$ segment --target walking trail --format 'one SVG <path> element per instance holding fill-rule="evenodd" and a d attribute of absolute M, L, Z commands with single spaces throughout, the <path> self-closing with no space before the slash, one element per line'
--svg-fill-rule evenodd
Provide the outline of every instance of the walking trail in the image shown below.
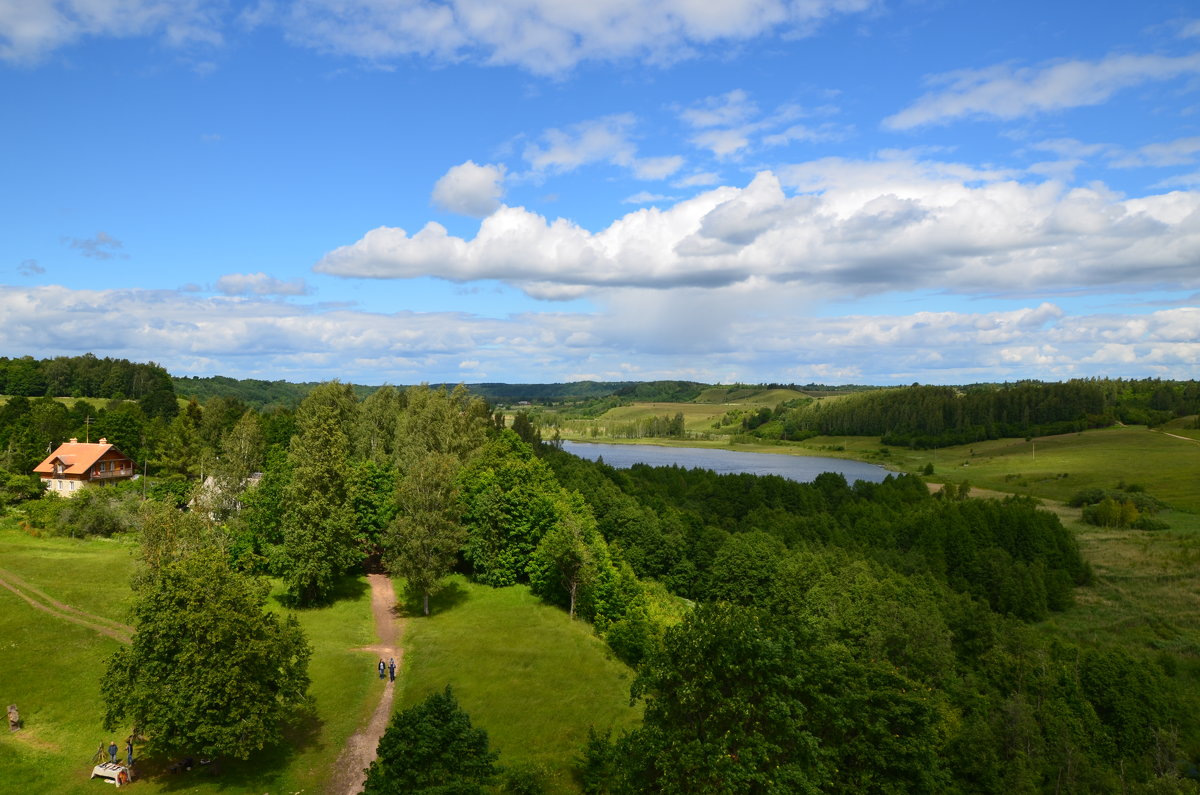
<path fill-rule="evenodd" d="M 335 764 L 335 772 L 327 791 L 332 795 L 356 795 L 362 791 L 366 775 L 365 770 L 376 757 L 376 749 L 390 719 L 394 692 L 394 681 L 384 681 L 384 688 L 378 704 L 369 722 L 350 738 Z M 398 627 L 395 617 L 395 596 L 390 578 L 382 574 L 367 574 L 372 596 L 372 607 L 379 644 L 360 648 L 385 661 L 394 657 L 398 668 L 402 666 L 404 649 L 397 647 Z"/>
<path fill-rule="evenodd" d="M 10 591 L 34 608 L 47 613 L 56 618 L 82 626 L 125 644 L 130 644 L 134 630 L 131 626 L 89 613 L 56 600 L 11 572 L 0 569 L 0 586 Z"/>

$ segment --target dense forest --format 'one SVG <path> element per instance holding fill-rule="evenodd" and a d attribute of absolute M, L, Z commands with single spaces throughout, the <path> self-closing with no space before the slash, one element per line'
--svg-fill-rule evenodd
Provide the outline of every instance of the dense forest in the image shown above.
<path fill-rule="evenodd" d="M 139 533 L 147 557 L 165 572 L 220 569 L 232 595 L 252 592 L 237 577 L 275 576 L 297 606 L 333 600 L 339 579 L 376 560 L 405 581 L 409 597 L 427 613 L 447 574 L 457 571 L 495 587 L 522 585 L 592 627 L 636 672 L 630 695 L 646 704 L 644 725 L 620 736 L 596 734 L 581 752 L 581 780 L 588 792 L 1193 792 L 1200 731 L 1196 661 L 1179 652 L 1069 645 L 1038 629 L 1045 616 L 1068 607 L 1093 576 L 1069 531 L 1033 501 L 976 499 L 951 486 L 934 496 L 915 475 L 851 484 L 829 473 L 806 485 L 779 478 L 640 466 L 625 471 L 579 459 L 540 441 L 538 429 L 521 413 L 512 424 L 465 388 L 383 387 L 362 398 L 348 385 L 333 382 L 312 387 L 296 408 L 255 409 L 241 399 L 218 396 L 190 403 L 169 420 L 117 399 L 98 411 L 82 401 L 72 408 L 47 398 L 11 398 L 0 412 L 0 434 L 9 464 L 26 465 L 44 440 L 85 430 L 106 433 L 152 464 L 147 503 L 140 499 L 144 483 L 88 490 L 72 501 L 9 488 L 29 524 L 50 533 Z M 208 526 L 195 550 L 179 547 L 184 522 Z M 304 644 L 277 628 L 278 641 L 302 661 Z M 120 709 L 150 709 L 156 696 L 151 688 Z M 1168 385 L 1183 405 L 1191 398 L 1186 385 Z M 1092 397 L 1109 383 L 1071 389 Z M 861 405 L 874 407 L 882 393 L 867 393 Z M 145 622 L 161 621 L 161 611 L 145 609 Z M 119 662 L 131 671 L 141 663 L 133 656 Z"/>
<path fill-rule="evenodd" d="M 983 384 L 961 387 L 912 385 L 908 387 L 857 392 L 831 400 L 797 400 L 743 419 L 743 429 L 759 437 L 796 440 L 819 435 L 880 436 L 885 444 L 923 448 L 950 446 L 997 438 L 1038 436 L 1074 432 L 1122 423 L 1155 426 L 1175 418 L 1200 413 L 1200 381 L 1175 382 L 1158 380 L 1088 379 L 1057 383 L 1023 382 L 1012 384 Z"/>
<path fill-rule="evenodd" d="M 141 364 L 122 359 L 98 358 L 91 354 L 75 357 L 57 357 L 40 361 L 28 356 L 14 359 L 0 356 L 0 394 L 29 397 L 84 397 L 136 401 L 148 417 L 173 417 L 178 410 L 171 378 L 161 366 L 153 363 Z"/>

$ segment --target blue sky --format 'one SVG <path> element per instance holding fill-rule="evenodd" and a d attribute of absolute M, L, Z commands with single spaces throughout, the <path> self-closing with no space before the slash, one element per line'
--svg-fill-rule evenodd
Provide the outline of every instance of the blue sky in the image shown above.
<path fill-rule="evenodd" d="M 688 379 L 712 382 L 943 383 L 1098 376 L 1197 378 L 1200 359 L 1200 14 L 1191 2 L 898 2 L 894 0 L 589 0 L 306 0 L 246 3 L 199 0 L 21 0 L 0 5 L 0 152 L 0 356 L 104 355 L 160 362 L 174 374 L 376 383 Z"/>

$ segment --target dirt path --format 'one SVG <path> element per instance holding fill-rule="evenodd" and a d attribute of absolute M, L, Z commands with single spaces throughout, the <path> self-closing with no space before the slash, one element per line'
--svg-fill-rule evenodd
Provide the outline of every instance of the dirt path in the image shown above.
<path fill-rule="evenodd" d="M 0 586 L 7 589 L 36 609 L 43 611 L 56 618 L 80 625 L 125 644 L 130 644 L 134 631 L 133 627 L 83 611 L 54 599 L 10 572 L 0 569 Z"/>
<path fill-rule="evenodd" d="M 375 758 L 377 747 L 390 719 L 394 693 L 394 683 L 385 679 L 379 702 L 368 723 L 352 736 L 336 762 L 334 775 L 327 790 L 330 795 L 356 795 L 361 792 L 365 779 L 365 770 Z M 396 601 L 390 577 L 380 574 L 368 574 L 372 595 L 372 607 L 379 643 L 359 650 L 372 652 L 373 660 L 395 658 L 397 667 L 402 666 L 404 649 L 397 647 L 398 629 L 395 608 Z M 369 660 L 364 659 L 364 676 L 367 674 Z"/>
<path fill-rule="evenodd" d="M 1196 444 L 1200 444 L 1197 440 L 1192 438 L 1168 432 L 1162 431 L 1155 431 L 1162 434 L 1173 438 L 1182 440 Z"/>

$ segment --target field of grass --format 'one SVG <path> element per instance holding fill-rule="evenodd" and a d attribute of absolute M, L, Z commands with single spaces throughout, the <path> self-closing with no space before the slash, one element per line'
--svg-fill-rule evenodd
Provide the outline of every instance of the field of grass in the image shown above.
<path fill-rule="evenodd" d="M 17 733 L 0 732 L 0 792 L 93 793 L 105 785 L 88 779 L 91 757 L 98 745 L 113 738 L 102 733 L 101 679 L 109 656 L 119 647 L 117 641 L 37 610 L 6 589 L 0 589 L 0 702 L 18 704 L 26 728 Z M 138 792 L 289 792 L 319 792 L 347 738 L 373 709 L 378 694 L 372 673 L 373 656 L 352 649 L 372 642 L 374 633 L 365 578 L 348 578 L 333 607 L 299 612 L 297 616 L 315 650 L 310 666 L 315 714 L 291 735 L 287 746 L 263 753 L 247 763 L 225 762 L 220 777 L 209 777 L 201 770 L 174 777 L 155 776 L 167 760 L 143 759 L 138 768 L 151 776 L 137 783 Z M 0 519 L 0 566 L 58 601 L 110 619 L 124 620 L 130 599 L 129 578 L 134 566 L 133 545 L 130 541 L 33 538 L 17 530 L 12 518 Z M 109 682 L 104 688 L 120 687 L 120 683 Z M 129 732 L 116 732 L 119 741 Z"/>
<path fill-rule="evenodd" d="M 768 407 L 773 408 L 778 404 L 799 398 L 806 397 L 804 393 L 788 389 L 763 389 L 751 387 L 717 386 L 705 390 L 695 399 L 695 403 L 722 404 L 734 404 L 755 408 Z"/>
<path fill-rule="evenodd" d="M 632 671 L 614 658 L 585 622 L 569 620 L 565 611 L 542 603 L 522 586 L 494 589 L 458 578 L 432 602 L 432 616 L 409 618 L 401 643 L 406 648 L 397 708 L 409 707 L 449 684 L 475 726 L 487 729 L 493 749 L 500 751 L 500 765 L 542 772 L 550 792 L 578 792 L 570 771 L 586 740 L 589 726 L 599 729 L 633 727 L 640 719 L 640 708 L 628 705 Z"/>
<path fill-rule="evenodd" d="M 1140 646 L 1148 650 L 1168 653 L 1193 665 L 1193 675 L 1200 675 L 1200 516 L 1171 511 L 1166 517 L 1171 529 L 1153 532 L 1100 528 L 1078 523 L 1072 524 L 1082 552 L 1095 571 L 1096 584 L 1076 590 L 1076 606 L 1065 612 L 1052 615 L 1041 628 L 1093 645 Z"/>
<path fill-rule="evenodd" d="M 103 398 L 83 397 L 77 398 L 66 396 L 52 398 L 56 401 L 68 407 L 72 407 L 77 401 L 81 401 L 89 405 L 98 410 L 106 407 L 112 401 L 108 398 Z M 0 395 L 0 406 L 2 406 L 9 400 L 11 396 L 5 395 Z M 32 401 L 38 398 L 27 398 Z M 131 401 L 122 401 L 125 402 L 133 402 Z"/>
<path fill-rule="evenodd" d="M 930 463 L 934 468 L 933 481 L 968 481 L 973 485 L 998 491 L 1065 501 L 1081 490 L 1092 487 L 1115 488 L 1121 482 L 1143 486 L 1148 493 L 1179 510 L 1200 513 L 1200 444 L 1139 426 L 1125 426 L 1032 439 L 1000 439 L 922 452 L 903 448 L 882 448 L 877 437 L 816 437 L 797 446 L 808 453 L 866 460 L 902 471 L 917 472 Z"/>

